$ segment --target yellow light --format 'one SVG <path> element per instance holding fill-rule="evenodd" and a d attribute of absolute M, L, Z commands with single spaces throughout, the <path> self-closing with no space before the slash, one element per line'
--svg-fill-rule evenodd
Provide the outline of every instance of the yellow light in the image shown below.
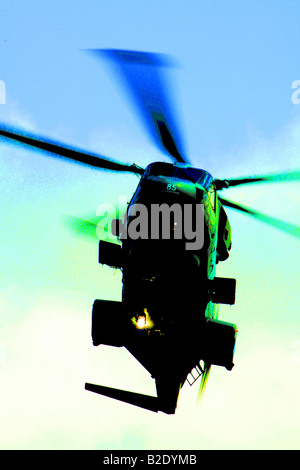
<path fill-rule="evenodd" d="M 139 329 L 150 329 L 153 327 L 153 323 L 146 308 L 144 308 L 144 314 L 139 316 L 137 319 L 138 320 L 134 320 L 135 326 Z"/>
<path fill-rule="evenodd" d="M 146 318 L 145 316 L 142 316 L 138 317 L 136 324 L 137 328 L 142 329 L 146 327 Z"/>

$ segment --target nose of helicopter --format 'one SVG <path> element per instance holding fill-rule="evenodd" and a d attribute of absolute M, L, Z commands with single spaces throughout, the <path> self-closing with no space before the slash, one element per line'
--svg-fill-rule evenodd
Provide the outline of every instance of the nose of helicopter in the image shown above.
<path fill-rule="evenodd" d="M 140 199 L 148 198 L 156 202 L 163 202 L 165 203 L 178 201 L 179 202 L 191 202 L 199 197 L 199 188 L 197 192 L 196 186 L 190 181 L 185 181 L 178 178 L 167 176 L 158 176 L 154 177 L 150 176 L 143 179 L 140 183 Z"/>

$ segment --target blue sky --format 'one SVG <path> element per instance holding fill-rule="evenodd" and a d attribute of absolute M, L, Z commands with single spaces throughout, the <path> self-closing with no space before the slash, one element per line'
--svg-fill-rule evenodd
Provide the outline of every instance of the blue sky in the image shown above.
<path fill-rule="evenodd" d="M 97 264 L 97 245 L 83 239 L 74 238 L 61 223 L 62 214 L 80 215 L 95 212 L 100 203 L 118 201 L 119 195 L 130 197 L 138 181 L 136 177 L 99 172 L 43 156 L 39 153 L 0 143 L 1 172 L 0 365 L 3 386 L 0 392 L 0 446 L 4 449 L 168 449 L 297 448 L 299 444 L 299 371 L 300 363 L 298 241 L 245 216 L 228 210 L 233 232 L 233 247 L 230 259 L 220 267 L 218 274 L 237 278 L 237 299 L 235 307 L 220 307 L 220 318 L 237 324 L 239 329 L 234 369 L 231 373 L 216 367 L 212 370 L 203 404 L 196 407 L 197 387 L 183 386 L 175 416 L 157 415 L 83 391 L 85 381 L 153 394 L 155 389 L 152 379 L 125 351 L 107 347 L 93 348 L 90 339 L 90 311 L 94 298 L 120 299 L 121 279 L 120 274 Z M 194 165 L 208 170 L 217 178 L 283 171 L 299 167 L 300 107 L 292 102 L 292 82 L 299 80 L 300 6 L 298 1 L 166 1 L 48 1 L 0 1 L 0 78 L 6 85 L 6 103 L 0 105 L 0 120 L 79 147 L 143 166 L 152 161 L 166 159 L 152 144 L 133 106 L 104 61 L 96 60 L 83 50 L 91 48 L 117 48 L 169 54 L 177 65 L 167 70 L 173 98 L 188 155 Z M 276 184 L 230 189 L 225 197 L 297 224 L 299 220 L 299 183 Z"/>

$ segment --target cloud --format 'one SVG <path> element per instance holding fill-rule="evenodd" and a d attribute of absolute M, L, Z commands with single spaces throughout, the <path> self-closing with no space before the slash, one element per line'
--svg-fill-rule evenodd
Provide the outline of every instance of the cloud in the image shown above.
<path fill-rule="evenodd" d="M 44 295 L 37 298 L 33 309 L 30 305 L 22 320 L 4 330 L 5 361 L 0 364 L 2 381 L 1 396 L 1 449 L 8 449 L 221 449 L 256 449 L 297 448 L 299 373 L 299 363 L 293 360 L 293 343 L 265 331 L 250 330 L 242 332 L 239 340 L 235 366 L 232 372 L 213 366 L 203 402 L 200 406 L 196 406 L 197 383 L 192 387 L 185 383 L 180 395 L 176 416 L 156 414 L 85 391 L 83 382 L 93 380 L 98 383 L 154 394 L 154 384 L 146 372 L 124 349 L 104 347 L 92 348 L 90 341 L 90 319 L 86 311 L 85 300 L 53 297 Z"/>
<path fill-rule="evenodd" d="M 211 161 L 216 162 L 215 172 L 218 172 L 218 177 L 226 178 L 242 176 L 248 176 L 289 170 L 294 169 L 299 167 L 300 122 L 300 118 L 297 116 L 285 124 L 274 136 L 268 136 L 258 129 L 253 128 L 249 128 L 246 142 L 239 146 L 233 146 L 228 153 L 214 156 Z"/>

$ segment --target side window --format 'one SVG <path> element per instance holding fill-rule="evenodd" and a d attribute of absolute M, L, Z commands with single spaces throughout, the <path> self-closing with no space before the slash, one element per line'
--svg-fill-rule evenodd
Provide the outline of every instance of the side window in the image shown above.
<path fill-rule="evenodd" d="M 212 207 L 215 212 L 216 208 L 216 191 L 214 185 L 212 184 L 209 189 L 208 192 L 208 196 L 211 203 Z"/>

